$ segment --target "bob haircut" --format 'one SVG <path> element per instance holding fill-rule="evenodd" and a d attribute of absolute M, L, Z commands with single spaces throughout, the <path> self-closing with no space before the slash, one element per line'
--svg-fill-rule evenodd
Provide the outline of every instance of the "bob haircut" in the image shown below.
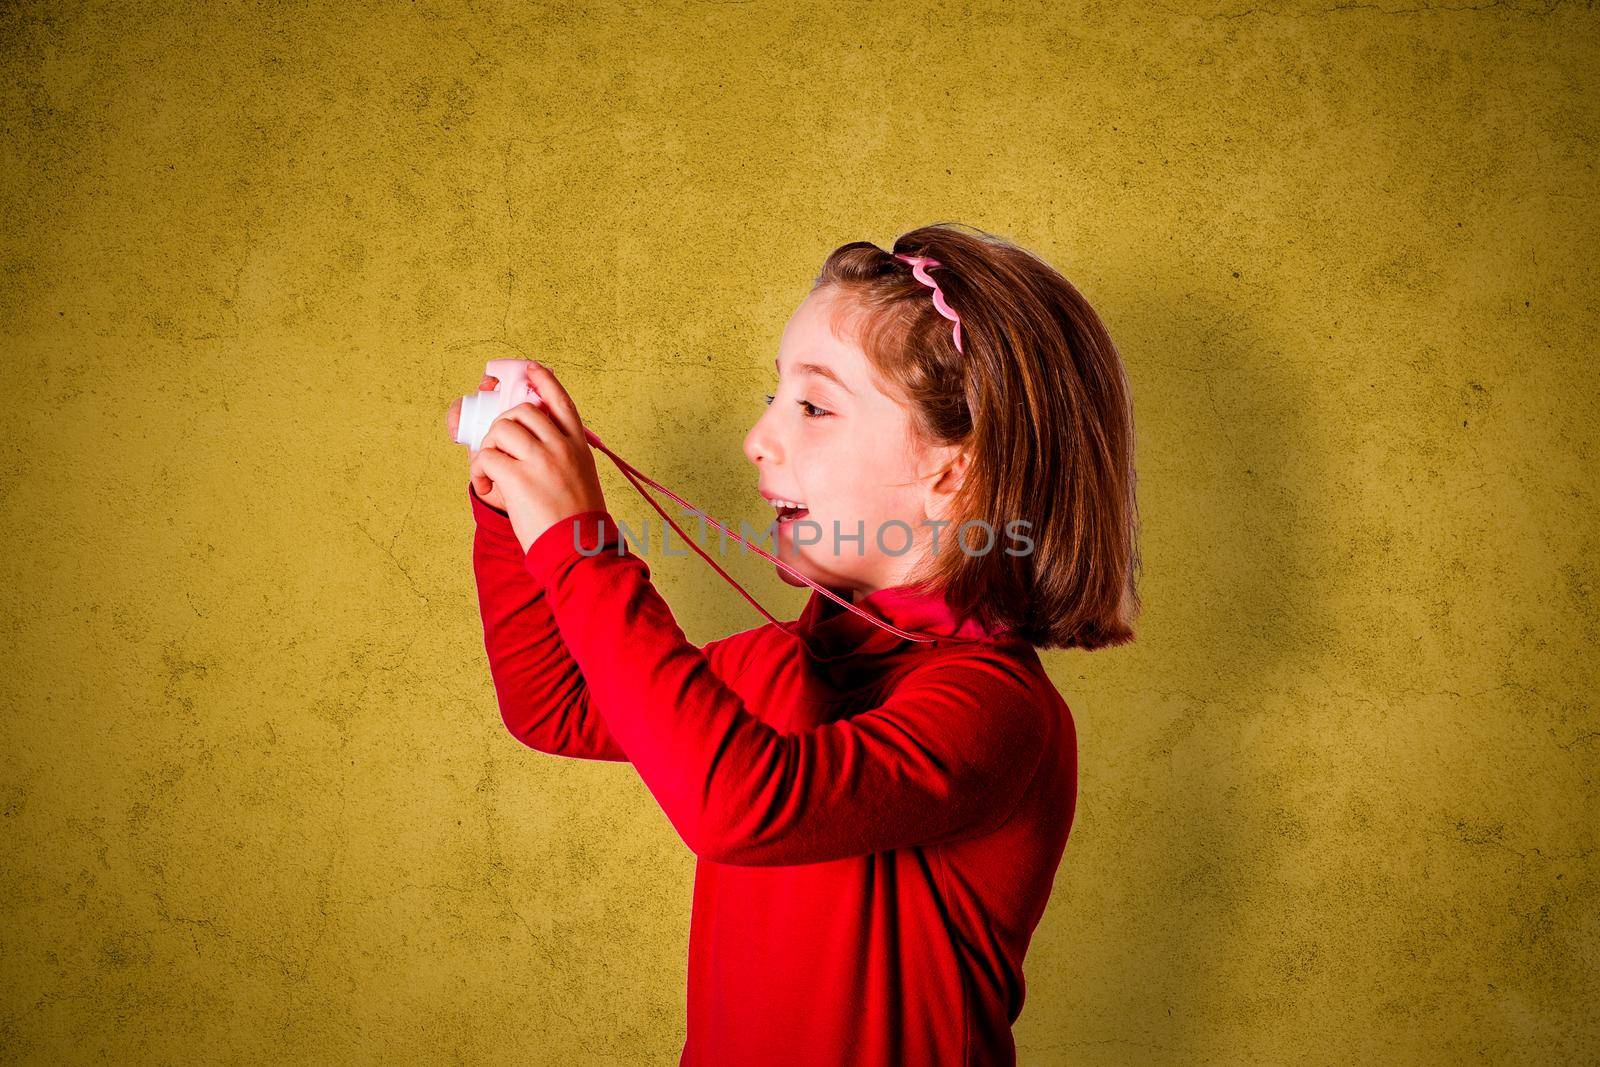
<path fill-rule="evenodd" d="M 887 252 L 868 242 L 850 242 L 830 252 L 811 288 L 834 287 L 840 310 L 832 325 L 835 335 L 859 346 L 889 392 L 908 407 L 915 435 L 925 444 L 965 447 L 970 461 L 947 518 L 951 532 L 979 519 L 994 533 L 986 552 L 966 536 L 967 549 L 926 554 L 908 583 L 924 591 L 940 591 L 957 615 L 1018 634 L 1037 647 L 1094 649 L 1128 643 L 1141 605 L 1136 583 L 1140 567 L 1131 396 L 1124 368 L 1104 324 L 1079 291 L 1047 262 L 1003 239 L 972 227 L 938 223 L 904 233 Z M 929 272 L 960 319 L 964 355 L 955 349 L 951 322 L 936 311 L 928 289 L 894 253 L 930 256 L 942 264 Z M 1010 532 L 1019 528 L 1033 549 Z"/>

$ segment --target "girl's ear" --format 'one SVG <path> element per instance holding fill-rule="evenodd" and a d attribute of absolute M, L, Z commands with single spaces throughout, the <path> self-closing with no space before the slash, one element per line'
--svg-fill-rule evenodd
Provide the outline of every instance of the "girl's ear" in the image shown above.
<path fill-rule="evenodd" d="M 930 457 L 933 461 L 935 474 L 928 490 L 924 508 L 930 518 L 939 519 L 946 514 L 955 494 L 962 484 L 970 462 L 970 456 L 966 449 L 956 446 L 947 446 L 931 450 Z"/>

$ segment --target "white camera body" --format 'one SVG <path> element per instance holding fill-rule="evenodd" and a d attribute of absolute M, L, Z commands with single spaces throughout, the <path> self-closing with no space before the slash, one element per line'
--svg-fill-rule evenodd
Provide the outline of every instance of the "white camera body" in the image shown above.
<path fill-rule="evenodd" d="M 463 398 L 455 441 L 468 447 L 471 451 L 477 451 L 492 424 L 499 415 L 525 402 L 542 406 L 542 400 L 527 382 L 528 361 L 519 359 L 496 359 L 486 363 L 485 375 L 497 379 L 497 388 L 492 391 L 481 391 Z"/>

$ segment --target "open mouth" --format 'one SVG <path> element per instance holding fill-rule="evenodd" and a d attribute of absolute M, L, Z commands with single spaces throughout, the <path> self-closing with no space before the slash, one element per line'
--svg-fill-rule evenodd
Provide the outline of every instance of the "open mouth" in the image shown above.
<path fill-rule="evenodd" d="M 774 498 L 769 501 L 776 511 L 778 524 L 782 525 L 804 517 L 809 513 L 807 507 L 804 503 Z"/>

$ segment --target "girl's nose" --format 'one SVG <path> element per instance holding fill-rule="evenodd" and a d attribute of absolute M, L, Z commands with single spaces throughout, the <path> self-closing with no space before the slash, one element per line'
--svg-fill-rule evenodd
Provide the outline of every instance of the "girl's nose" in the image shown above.
<path fill-rule="evenodd" d="M 772 409 L 768 408 L 752 427 L 744 439 L 743 446 L 745 454 L 751 463 L 759 467 L 776 462 L 780 459 L 775 438 L 769 431 L 770 421 L 766 416 Z"/>

